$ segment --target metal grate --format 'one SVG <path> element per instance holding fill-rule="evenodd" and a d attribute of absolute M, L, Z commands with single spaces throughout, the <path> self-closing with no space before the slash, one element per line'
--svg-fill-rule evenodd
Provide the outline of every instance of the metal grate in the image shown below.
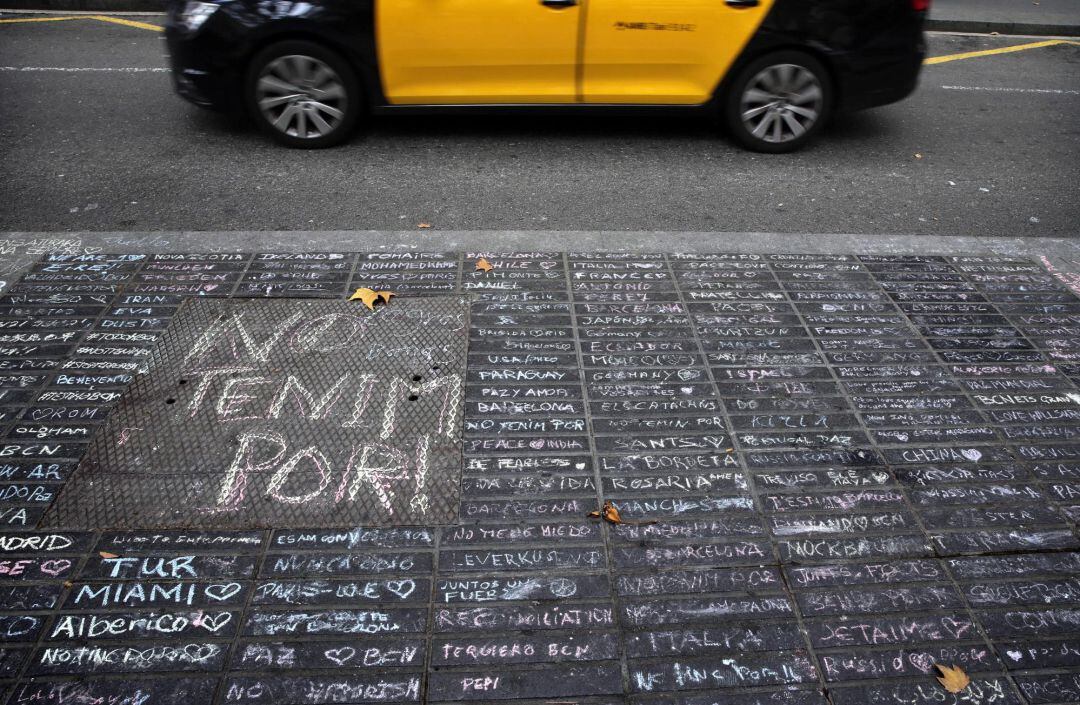
<path fill-rule="evenodd" d="M 91 443 L 76 472 L 43 519 L 42 526 L 81 528 L 213 528 L 389 526 L 449 523 L 457 518 L 461 465 L 461 436 L 469 302 L 460 296 L 397 300 L 370 313 L 358 302 L 309 300 L 193 299 L 184 304 L 155 347 L 146 372 L 139 374 Z"/>

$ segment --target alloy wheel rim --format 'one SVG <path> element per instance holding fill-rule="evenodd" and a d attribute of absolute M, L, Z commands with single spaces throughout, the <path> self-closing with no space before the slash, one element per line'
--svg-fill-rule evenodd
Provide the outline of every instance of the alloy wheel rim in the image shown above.
<path fill-rule="evenodd" d="M 277 130 L 290 136 L 302 139 L 315 139 L 333 132 L 344 119 L 348 105 L 344 83 L 340 75 L 324 62 L 314 57 L 302 55 L 288 55 L 274 59 L 263 68 L 256 83 L 256 100 L 263 117 Z"/>
<path fill-rule="evenodd" d="M 763 69 L 748 82 L 741 98 L 740 115 L 745 128 L 753 136 L 770 143 L 783 143 L 798 139 L 815 125 L 821 116 L 824 96 L 820 80 L 812 71 L 795 64 L 777 64 Z"/>

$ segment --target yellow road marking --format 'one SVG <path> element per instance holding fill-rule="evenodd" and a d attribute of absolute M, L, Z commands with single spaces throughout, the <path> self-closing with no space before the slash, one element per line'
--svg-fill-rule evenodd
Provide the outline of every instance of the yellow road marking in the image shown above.
<path fill-rule="evenodd" d="M 148 23 L 100 15 L 89 16 L 89 19 L 143 29 L 152 31 L 163 32 L 163 27 Z"/>
<path fill-rule="evenodd" d="M 1064 44 L 1068 44 L 1080 46 L 1080 42 L 1060 39 L 1054 39 L 992 49 L 932 57 L 925 60 L 926 66 L 960 60 L 1016 52 Z"/>
<path fill-rule="evenodd" d="M 60 17 L 46 17 L 24 18 L 0 19 L 0 24 L 28 23 L 49 22 L 83 19 L 83 17 L 77 16 L 64 16 Z"/>
<path fill-rule="evenodd" d="M 92 20 L 159 32 L 164 31 L 162 27 L 153 24 L 120 18 L 101 15 L 83 15 L 79 16 L 45 17 L 0 19 L 0 24 L 29 23 L 52 22 L 72 20 Z"/>

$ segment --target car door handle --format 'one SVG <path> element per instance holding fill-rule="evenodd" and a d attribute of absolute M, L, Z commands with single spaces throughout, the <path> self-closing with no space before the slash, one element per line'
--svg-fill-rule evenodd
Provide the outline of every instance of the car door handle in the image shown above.
<path fill-rule="evenodd" d="M 559 9 L 572 7 L 578 5 L 578 0 L 540 0 L 540 4 L 546 7 Z"/>
<path fill-rule="evenodd" d="M 760 4 L 760 0 L 725 0 L 725 3 L 729 6 L 735 8 L 749 8 L 756 7 Z"/>

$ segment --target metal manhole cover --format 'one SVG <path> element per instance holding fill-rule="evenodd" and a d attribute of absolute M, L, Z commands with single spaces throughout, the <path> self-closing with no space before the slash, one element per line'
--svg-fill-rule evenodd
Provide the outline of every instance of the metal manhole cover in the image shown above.
<path fill-rule="evenodd" d="M 187 301 L 157 343 L 145 374 L 138 375 L 91 443 L 76 472 L 42 520 L 44 526 L 80 528 L 189 528 L 319 527 L 439 524 L 456 520 L 460 485 L 464 373 L 467 347 L 468 303 L 461 297 L 398 299 L 372 313 L 356 301 L 201 299 Z"/>

